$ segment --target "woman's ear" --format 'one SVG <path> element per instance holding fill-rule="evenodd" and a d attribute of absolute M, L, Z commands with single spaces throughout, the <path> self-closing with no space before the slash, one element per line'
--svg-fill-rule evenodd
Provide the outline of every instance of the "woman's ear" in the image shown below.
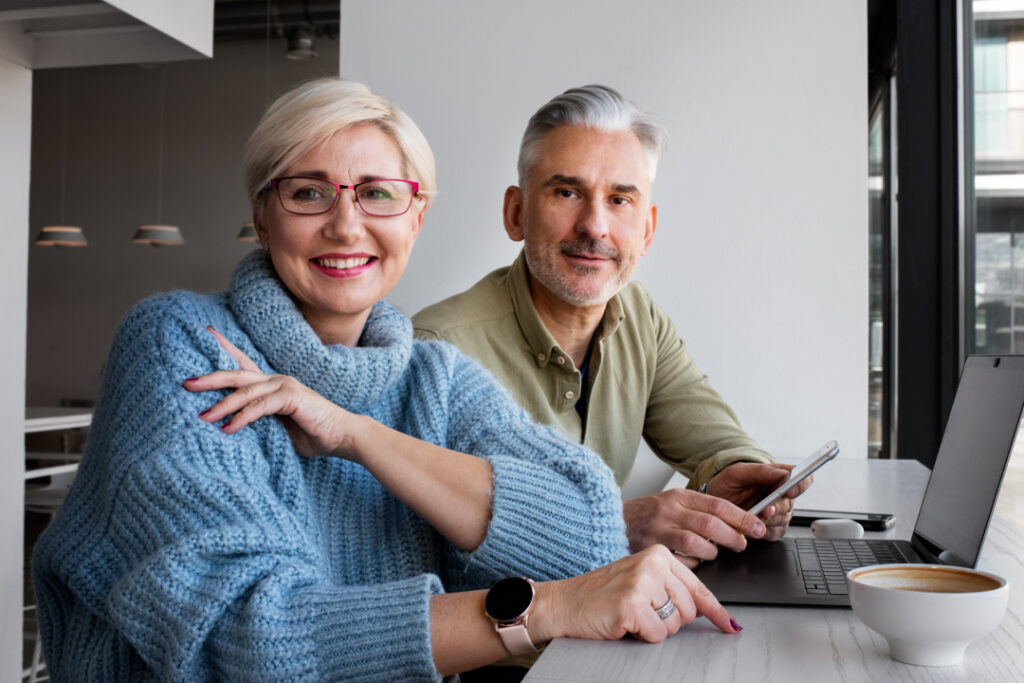
<path fill-rule="evenodd" d="M 270 246 L 269 233 L 258 212 L 254 210 L 253 215 L 253 224 L 256 231 L 261 248 L 265 251 L 269 251 Z"/>

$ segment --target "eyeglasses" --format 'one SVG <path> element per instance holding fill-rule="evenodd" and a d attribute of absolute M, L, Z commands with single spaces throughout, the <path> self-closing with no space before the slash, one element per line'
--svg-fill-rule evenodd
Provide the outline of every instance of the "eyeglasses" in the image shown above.
<path fill-rule="evenodd" d="M 322 178 L 297 176 L 271 179 L 270 187 L 275 189 L 282 207 L 286 211 L 293 214 L 312 215 L 327 213 L 333 209 L 343 189 L 352 189 L 356 203 L 365 214 L 377 217 L 389 217 L 401 215 L 408 211 L 419 188 L 418 182 L 400 179 L 376 179 L 351 185 L 342 185 Z"/>

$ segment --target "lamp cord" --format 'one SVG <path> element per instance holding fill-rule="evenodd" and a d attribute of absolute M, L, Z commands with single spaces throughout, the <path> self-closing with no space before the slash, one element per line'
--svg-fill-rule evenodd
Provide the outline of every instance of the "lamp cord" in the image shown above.
<path fill-rule="evenodd" d="M 61 169 L 60 192 L 59 213 L 60 225 L 64 225 L 65 221 L 66 163 L 67 116 L 68 74 L 66 68 L 63 73 L 62 108 L 61 131 L 61 155 L 60 159 Z"/>
<path fill-rule="evenodd" d="M 164 129 L 165 87 L 165 79 L 166 63 L 160 69 L 159 107 L 158 122 L 158 158 L 157 181 L 157 224 L 163 224 L 162 215 L 162 186 L 163 164 Z"/>

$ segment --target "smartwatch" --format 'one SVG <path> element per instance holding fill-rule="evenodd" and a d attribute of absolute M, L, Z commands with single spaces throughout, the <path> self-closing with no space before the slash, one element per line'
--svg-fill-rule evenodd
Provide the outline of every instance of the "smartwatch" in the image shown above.
<path fill-rule="evenodd" d="M 497 581 L 489 590 L 485 599 L 485 613 L 494 622 L 495 628 L 506 650 L 512 655 L 535 653 L 539 652 L 531 640 L 527 631 L 528 619 L 534 608 L 534 585 L 529 579 L 518 577 L 509 577 Z"/>

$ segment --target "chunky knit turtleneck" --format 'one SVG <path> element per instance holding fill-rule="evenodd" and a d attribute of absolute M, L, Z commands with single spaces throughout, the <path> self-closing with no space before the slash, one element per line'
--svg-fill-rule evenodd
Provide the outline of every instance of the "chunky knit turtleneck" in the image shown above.
<path fill-rule="evenodd" d="M 626 551 L 618 492 L 610 473 L 593 454 L 532 423 L 487 373 L 446 344 L 412 342 L 410 322 L 386 302 L 374 306 L 357 348 L 322 345 L 261 253 L 255 251 L 240 263 L 227 294 L 201 296 L 180 291 L 147 299 L 126 316 L 113 342 L 83 463 L 62 510 L 36 546 L 33 568 L 45 654 L 55 680 L 436 680 L 429 640 L 429 598 L 434 592 L 487 587 L 495 578 L 515 574 L 543 580 L 575 575 L 620 557 Z M 493 469 L 492 519 L 484 542 L 470 554 L 453 547 L 356 463 L 332 457 L 298 457 L 280 420 L 265 417 L 231 436 L 196 417 L 224 392 L 193 394 L 182 389 L 183 379 L 236 366 L 206 329 L 207 324 L 221 332 L 267 371 L 291 374 L 339 405 L 429 442 L 487 458 Z"/>
<path fill-rule="evenodd" d="M 386 301 L 379 302 L 372 310 L 357 347 L 325 346 L 305 321 L 274 271 L 269 258 L 261 251 L 254 251 L 241 262 L 231 281 L 230 307 L 241 327 L 277 372 L 293 376 L 323 396 L 355 412 L 361 412 L 388 393 L 407 367 L 412 348 L 411 322 Z"/>

